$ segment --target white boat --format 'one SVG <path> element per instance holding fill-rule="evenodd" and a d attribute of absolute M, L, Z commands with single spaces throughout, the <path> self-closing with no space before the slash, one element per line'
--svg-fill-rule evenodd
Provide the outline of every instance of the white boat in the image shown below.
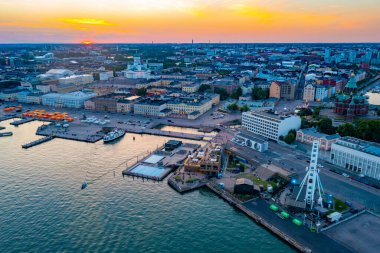
<path fill-rule="evenodd" d="M 103 138 L 103 142 L 106 143 L 113 141 L 122 137 L 125 135 L 125 131 L 122 129 L 116 129 L 106 134 Z"/>

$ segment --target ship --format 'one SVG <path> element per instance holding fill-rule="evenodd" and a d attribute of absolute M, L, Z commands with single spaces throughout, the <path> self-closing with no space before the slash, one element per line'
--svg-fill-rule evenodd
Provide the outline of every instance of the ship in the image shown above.
<path fill-rule="evenodd" d="M 111 142 L 124 136 L 125 135 L 125 131 L 122 129 L 116 129 L 106 134 L 103 138 L 103 142 L 106 143 Z"/>

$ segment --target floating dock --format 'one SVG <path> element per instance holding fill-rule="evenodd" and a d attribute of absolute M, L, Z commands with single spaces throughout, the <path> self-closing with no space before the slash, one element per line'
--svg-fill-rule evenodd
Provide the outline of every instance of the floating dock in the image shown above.
<path fill-rule="evenodd" d="M 6 127 L 0 126 L 0 130 L 4 130 L 5 128 Z"/>
<path fill-rule="evenodd" d="M 48 136 L 44 137 L 35 141 L 22 145 L 22 148 L 27 149 L 32 147 L 49 141 L 55 138 L 54 136 Z"/>
<path fill-rule="evenodd" d="M 26 123 L 31 122 L 35 120 L 34 118 L 27 118 L 23 119 L 11 122 L 10 124 L 14 126 L 18 126 Z"/>
<path fill-rule="evenodd" d="M 0 132 L 0 137 L 12 136 L 14 134 L 11 132 L 2 132 L 1 134 Z"/>

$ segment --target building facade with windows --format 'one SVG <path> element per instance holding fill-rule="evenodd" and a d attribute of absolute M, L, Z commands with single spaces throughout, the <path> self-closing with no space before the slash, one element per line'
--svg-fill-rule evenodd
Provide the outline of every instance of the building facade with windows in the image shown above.
<path fill-rule="evenodd" d="M 280 136 L 284 136 L 288 134 L 289 131 L 293 129 L 298 130 L 301 125 L 301 119 L 299 116 L 291 115 L 283 116 L 275 114 L 271 112 L 266 112 L 252 111 L 250 112 L 246 112 L 242 114 L 242 126 L 247 130 L 254 133 L 264 137 L 275 141 L 279 140 Z"/>
<path fill-rule="evenodd" d="M 153 116 L 161 116 L 165 109 L 167 109 L 167 105 L 165 101 L 161 100 L 148 99 L 144 99 L 134 104 L 134 113 L 137 114 Z"/>
<path fill-rule="evenodd" d="M 339 140 L 340 136 L 341 135 L 337 134 L 330 135 L 319 132 L 318 132 L 316 128 L 309 128 L 305 129 L 301 129 L 297 131 L 297 133 L 296 140 L 302 143 L 310 144 L 311 145 L 315 140 L 320 142 L 319 149 L 326 150 L 330 150 L 333 143 Z"/>
<path fill-rule="evenodd" d="M 68 93 L 64 94 L 54 93 L 50 93 L 42 96 L 42 104 L 48 106 L 58 107 L 60 108 L 64 107 L 71 108 L 83 108 L 84 106 L 84 102 L 87 100 L 92 98 L 96 96 L 96 93 L 92 92 L 84 92 L 78 91 L 76 92 Z"/>
<path fill-rule="evenodd" d="M 336 142 L 332 144 L 330 156 L 330 161 L 334 164 L 356 173 L 360 174 L 380 180 L 380 145 L 378 144 L 347 136 L 342 138 Z"/>

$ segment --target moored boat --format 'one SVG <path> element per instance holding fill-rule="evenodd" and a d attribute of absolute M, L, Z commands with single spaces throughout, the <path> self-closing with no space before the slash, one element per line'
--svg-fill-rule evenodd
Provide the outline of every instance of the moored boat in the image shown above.
<path fill-rule="evenodd" d="M 113 141 L 122 137 L 125 135 L 125 131 L 122 129 L 116 129 L 106 134 L 103 138 L 103 142 L 106 143 Z"/>

